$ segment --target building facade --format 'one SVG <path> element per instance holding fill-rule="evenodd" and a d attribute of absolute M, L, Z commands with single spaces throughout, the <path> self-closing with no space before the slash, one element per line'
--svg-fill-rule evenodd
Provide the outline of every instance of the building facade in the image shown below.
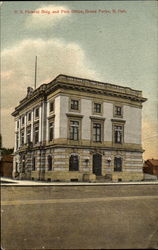
<path fill-rule="evenodd" d="M 142 97 L 142 92 L 126 87 L 79 78 L 64 75 L 60 75 L 48 84 L 44 84 L 34 90 L 29 87 L 27 92 L 27 96 L 21 101 L 12 114 L 15 118 L 15 139 L 14 164 L 13 177 L 17 176 L 21 179 L 25 179 L 53 181 L 94 181 L 101 176 L 106 179 L 117 181 L 122 181 L 143 180 L 143 161 L 142 156 L 143 152 L 141 140 L 142 104 L 146 99 Z"/>

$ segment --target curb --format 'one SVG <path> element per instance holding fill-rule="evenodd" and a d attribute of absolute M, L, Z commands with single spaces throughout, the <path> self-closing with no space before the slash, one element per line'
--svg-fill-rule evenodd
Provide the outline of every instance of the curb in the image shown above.
<path fill-rule="evenodd" d="M 141 185 L 139 186 L 146 185 L 158 185 L 158 182 L 148 182 L 144 183 L 47 183 L 49 184 L 45 183 L 41 184 L 42 183 L 36 184 L 31 184 L 14 183 L 8 183 L 2 184 L 1 182 L 1 187 L 47 187 L 51 186 L 58 187 L 65 187 L 82 186 L 132 186 Z"/>

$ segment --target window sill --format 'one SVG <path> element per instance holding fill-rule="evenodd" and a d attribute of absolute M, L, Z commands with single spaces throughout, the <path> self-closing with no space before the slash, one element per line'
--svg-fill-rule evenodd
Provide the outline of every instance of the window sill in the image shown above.
<path fill-rule="evenodd" d="M 93 112 L 93 115 L 103 116 L 103 113 L 101 112 Z"/>
<path fill-rule="evenodd" d="M 35 116 L 34 121 L 38 121 L 39 119 L 39 117 L 36 117 Z"/>
<path fill-rule="evenodd" d="M 89 117 L 90 119 L 99 120 L 105 121 L 106 118 L 102 117 L 99 113 L 98 116 L 91 116 Z"/>
<path fill-rule="evenodd" d="M 68 140 L 68 145 L 81 145 L 81 140 L 72 140 L 68 139 L 67 142 Z"/>
<path fill-rule="evenodd" d="M 118 115 L 119 114 L 115 114 L 113 115 L 114 117 L 123 118 L 123 115 L 122 114 Z"/>
<path fill-rule="evenodd" d="M 52 119 L 55 118 L 55 113 L 53 112 L 51 113 L 49 113 L 48 119 Z"/>
<path fill-rule="evenodd" d="M 125 144 L 123 143 L 119 143 L 113 142 L 113 145 L 116 146 L 123 146 Z"/>

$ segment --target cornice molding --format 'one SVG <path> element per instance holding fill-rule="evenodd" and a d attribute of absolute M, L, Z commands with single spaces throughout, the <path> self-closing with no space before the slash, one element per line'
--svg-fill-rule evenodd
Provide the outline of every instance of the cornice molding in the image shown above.
<path fill-rule="evenodd" d="M 83 118 L 83 115 L 78 114 L 74 113 L 76 114 L 72 113 L 66 113 L 66 116 L 69 117 Z"/>
<path fill-rule="evenodd" d="M 92 120 L 100 120 L 105 121 L 106 119 L 106 118 L 98 116 L 90 116 L 89 118 Z"/>
<path fill-rule="evenodd" d="M 126 123 L 126 121 L 125 120 L 117 119 L 111 119 L 112 122 L 121 123 Z"/>
<path fill-rule="evenodd" d="M 27 105 L 33 102 L 41 97 L 41 99 L 46 99 L 48 95 L 58 89 L 62 89 L 77 90 L 81 92 L 93 93 L 102 95 L 106 96 L 110 96 L 117 97 L 124 99 L 127 99 L 131 101 L 136 101 L 140 103 L 145 102 L 147 99 L 141 96 L 142 91 L 134 90 L 128 87 L 124 87 L 117 85 L 88 80 L 89 79 L 85 79 L 74 77 L 63 75 L 58 75 L 54 80 L 47 84 L 42 84 L 40 87 L 33 91 L 31 95 L 27 95 L 24 99 L 20 101 L 19 105 L 15 108 L 15 110 L 12 114 L 14 117 L 18 114 L 20 110 L 24 109 Z"/>

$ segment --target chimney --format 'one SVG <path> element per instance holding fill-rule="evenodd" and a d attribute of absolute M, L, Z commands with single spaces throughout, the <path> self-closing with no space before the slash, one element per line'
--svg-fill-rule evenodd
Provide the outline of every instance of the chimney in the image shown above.
<path fill-rule="evenodd" d="M 33 88 L 31 87 L 27 87 L 27 96 L 30 96 L 33 92 Z"/>

